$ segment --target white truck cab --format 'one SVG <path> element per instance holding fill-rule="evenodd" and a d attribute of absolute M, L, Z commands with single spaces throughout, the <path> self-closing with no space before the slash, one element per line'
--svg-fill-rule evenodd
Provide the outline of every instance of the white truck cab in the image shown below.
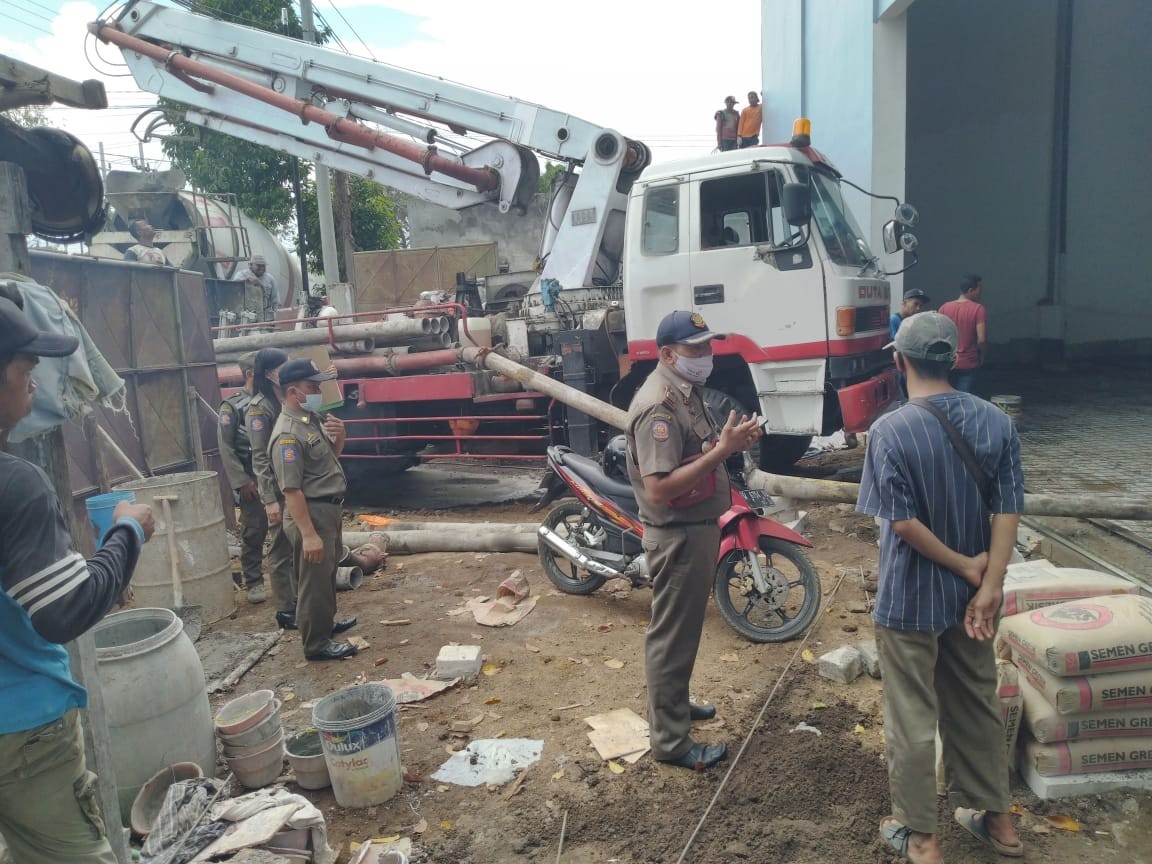
<path fill-rule="evenodd" d="M 717 365 L 708 386 L 729 394 L 737 405 L 765 416 L 776 447 L 794 451 L 806 447 L 809 437 L 842 428 L 848 432 L 864 431 L 895 397 L 895 375 L 887 352 L 890 287 L 842 197 L 838 172 L 805 138 L 796 143 L 743 149 L 649 167 L 633 187 L 629 198 L 624 263 L 624 290 L 629 362 L 644 366 L 656 360 L 655 332 L 661 317 L 677 308 L 700 312 L 710 328 L 730 335 L 713 344 Z M 887 229 L 899 238 L 903 225 Z"/>

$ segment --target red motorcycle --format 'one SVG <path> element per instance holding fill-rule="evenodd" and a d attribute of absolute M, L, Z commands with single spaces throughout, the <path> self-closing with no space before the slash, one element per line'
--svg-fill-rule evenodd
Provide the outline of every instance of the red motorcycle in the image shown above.
<path fill-rule="evenodd" d="M 538 553 L 546 574 L 557 588 L 570 594 L 589 595 L 610 579 L 627 578 L 634 587 L 650 587 L 651 581 L 641 541 L 644 529 L 639 519 L 636 498 L 627 476 L 625 439 L 622 435 L 610 440 L 600 463 L 562 446 L 548 447 L 549 470 L 541 484 L 541 496 L 534 510 L 569 495 L 578 500 L 562 502 L 550 511 L 539 528 Z M 800 637 L 819 611 L 821 592 L 818 575 L 802 549 L 813 543 L 786 526 L 761 514 L 774 503 L 763 491 L 748 489 L 743 472 L 731 469 L 732 504 L 720 518 L 721 540 L 713 590 L 714 599 L 725 620 L 739 633 L 752 642 L 782 642 Z"/>

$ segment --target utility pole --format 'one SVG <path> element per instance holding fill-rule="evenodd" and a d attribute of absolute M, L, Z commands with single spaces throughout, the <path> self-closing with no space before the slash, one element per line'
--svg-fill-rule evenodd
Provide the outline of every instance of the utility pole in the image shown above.
<path fill-rule="evenodd" d="M 300 161 L 295 155 L 289 155 L 289 160 L 296 218 L 298 251 L 301 271 L 300 303 L 306 303 L 306 298 L 310 295 L 309 268 L 307 257 L 307 242 L 305 234 L 305 220 L 299 168 Z M 283 34 L 287 37 L 291 36 L 289 25 L 289 6 L 285 5 L 281 9 L 281 19 Z"/>
<path fill-rule="evenodd" d="M 337 248 L 334 226 L 330 174 L 328 167 L 318 160 L 315 165 L 318 213 L 319 218 L 324 277 L 326 284 L 335 284 L 340 282 Z M 316 43 L 316 34 L 314 24 L 312 0 L 301 0 L 301 22 L 305 41 Z M 296 94 L 301 98 L 308 98 L 308 94 Z"/>
<path fill-rule="evenodd" d="M 354 261 L 353 257 L 355 250 L 351 220 L 352 216 L 350 195 L 347 174 L 341 171 L 335 171 L 335 213 L 336 231 L 343 256 L 342 282 L 352 283 L 354 279 L 353 265 Z"/>

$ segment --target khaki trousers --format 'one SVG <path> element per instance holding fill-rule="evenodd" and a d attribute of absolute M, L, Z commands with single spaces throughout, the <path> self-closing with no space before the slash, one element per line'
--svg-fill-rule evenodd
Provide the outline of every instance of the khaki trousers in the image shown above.
<path fill-rule="evenodd" d="M 1002 721 L 996 691 L 995 653 L 992 641 L 979 642 L 967 636 L 962 624 L 941 633 L 895 630 L 876 625 L 875 630 L 883 682 L 884 716 L 892 815 L 911 830 L 931 835 L 937 832 L 935 732 L 939 725 L 949 806 L 1004 812 L 1009 811 L 1009 776 Z"/>
<path fill-rule="evenodd" d="M 241 496 L 239 506 L 241 518 L 241 564 L 245 588 L 264 584 L 262 570 L 264 554 L 264 545 L 269 529 L 265 507 L 259 499 L 247 500 Z"/>
<path fill-rule="evenodd" d="M 669 760 L 682 756 L 693 744 L 690 734 L 689 684 L 699 645 L 708 599 L 714 580 L 720 536 L 719 527 L 714 523 L 698 525 L 669 527 L 645 527 L 643 544 L 653 581 L 652 609 L 645 644 L 645 657 L 651 746 L 654 759 Z"/>
<path fill-rule="evenodd" d="M 286 516 L 286 507 L 281 500 L 282 522 L 268 527 L 269 548 L 268 555 L 268 566 L 270 581 L 278 611 L 287 612 L 295 612 L 297 607 L 298 589 L 296 573 L 294 568 L 292 543 L 285 530 L 283 520 Z"/>
<path fill-rule="evenodd" d="M 74 708 L 58 720 L 32 730 L 0 735 L 0 831 L 8 845 L 14 864 L 118 864 L 105 834 L 105 824 L 99 807 L 95 773 L 86 770 L 83 740 L 78 711 Z M 117 829 L 120 814 L 115 814 Z"/>
<path fill-rule="evenodd" d="M 291 543 L 298 593 L 296 616 L 305 655 L 311 655 L 324 649 L 331 640 L 333 624 L 337 606 L 335 582 L 337 566 L 342 552 L 342 508 L 336 504 L 308 501 L 308 509 L 315 529 L 324 542 L 324 554 L 320 563 L 309 563 L 303 558 L 302 537 L 298 526 L 286 512 L 284 522 L 285 531 Z"/>

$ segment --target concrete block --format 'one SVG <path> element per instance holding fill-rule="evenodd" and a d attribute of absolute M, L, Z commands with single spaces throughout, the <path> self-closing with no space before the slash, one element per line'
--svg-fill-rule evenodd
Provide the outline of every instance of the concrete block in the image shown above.
<path fill-rule="evenodd" d="M 1152 770 L 1146 769 L 1104 772 L 1082 775 L 1042 776 L 1026 760 L 1022 760 L 1020 768 L 1020 776 L 1039 798 L 1046 800 L 1103 794 L 1120 790 L 1137 790 L 1152 791 Z"/>
<path fill-rule="evenodd" d="M 877 646 L 875 640 L 869 640 L 855 645 L 860 654 L 865 672 L 871 677 L 877 679 L 881 678 L 880 666 Z"/>
<path fill-rule="evenodd" d="M 459 677 L 466 678 L 472 678 L 478 676 L 482 668 L 481 647 L 470 645 L 461 645 L 457 646 L 443 646 L 438 654 L 435 671 L 435 679 L 448 680 Z"/>
<path fill-rule="evenodd" d="M 818 669 L 820 676 L 841 684 L 849 684 L 856 680 L 863 672 L 863 662 L 860 652 L 853 646 L 844 646 L 820 657 L 818 663 Z"/>

